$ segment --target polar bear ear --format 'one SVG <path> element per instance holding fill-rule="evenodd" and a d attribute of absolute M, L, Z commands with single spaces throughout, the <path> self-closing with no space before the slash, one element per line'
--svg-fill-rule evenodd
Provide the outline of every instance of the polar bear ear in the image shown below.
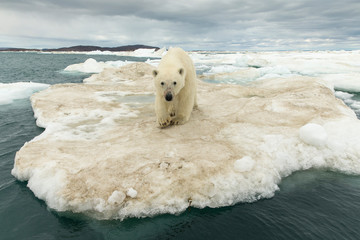
<path fill-rule="evenodd" d="M 158 75 L 158 71 L 157 70 L 153 70 L 152 75 L 153 73 L 154 78 L 155 77 Z"/>
<path fill-rule="evenodd" d="M 179 72 L 180 75 L 183 75 L 184 73 L 184 69 L 182 68 L 180 68 L 178 72 Z"/>

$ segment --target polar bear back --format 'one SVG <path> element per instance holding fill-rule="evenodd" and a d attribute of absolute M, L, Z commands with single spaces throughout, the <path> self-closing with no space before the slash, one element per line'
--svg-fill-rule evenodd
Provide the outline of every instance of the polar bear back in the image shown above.
<path fill-rule="evenodd" d="M 165 69 L 168 71 L 169 69 L 173 69 L 175 68 L 176 70 L 180 68 L 186 69 L 186 75 L 185 80 L 188 81 L 190 76 L 190 80 L 196 79 L 196 74 L 193 62 L 192 60 L 184 50 L 176 47 L 177 48 L 170 48 L 167 53 L 162 59 L 158 67 L 159 71 L 161 71 L 161 69 Z"/>

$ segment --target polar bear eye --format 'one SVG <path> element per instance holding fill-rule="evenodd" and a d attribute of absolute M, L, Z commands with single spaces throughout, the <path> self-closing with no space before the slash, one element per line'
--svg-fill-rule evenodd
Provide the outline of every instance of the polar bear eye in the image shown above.
<path fill-rule="evenodd" d="M 178 83 L 175 81 L 172 83 L 175 85 Z"/>
<path fill-rule="evenodd" d="M 163 82 L 161 82 L 161 84 L 163 87 L 165 83 Z"/>

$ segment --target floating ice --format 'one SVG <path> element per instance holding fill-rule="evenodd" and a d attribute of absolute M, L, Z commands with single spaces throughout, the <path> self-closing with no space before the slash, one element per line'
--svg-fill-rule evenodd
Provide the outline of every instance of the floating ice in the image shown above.
<path fill-rule="evenodd" d="M 100 219 L 123 219 L 129 217 L 143 217 L 166 213 L 179 213 L 185 211 L 189 206 L 198 208 L 227 206 L 242 202 L 251 202 L 274 196 L 281 179 L 296 171 L 312 168 L 322 168 L 354 174 L 360 174 L 360 122 L 352 111 L 318 78 L 295 76 L 284 78 L 264 79 L 246 87 L 236 85 L 217 85 L 198 82 L 198 109 L 193 111 L 190 120 L 186 124 L 162 129 L 157 127 L 153 101 L 152 66 L 145 63 L 135 63 L 116 69 L 106 69 L 88 79 L 85 84 L 66 84 L 53 86 L 32 96 L 32 104 L 38 123 L 47 128 L 43 133 L 23 146 L 17 153 L 12 174 L 20 180 L 28 181 L 28 187 L 51 208 L 60 211 L 79 212 Z M 223 59 L 230 62 L 232 58 L 224 54 Z M 263 56 L 270 63 L 270 57 Z"/>
<path fill-rule="evenodd" d="M 117 54 L 111 51 L 105 51 L 95 50 L 93 51 L 87 52 L 84 54 L 91 55 L 115 55 Z"/>
<path fill-rule="evenodd" d="M 353 99 L 353 98 L 355 95 L 356 94 L 352 94 L 340 91 L 336 91 L 335 94 L 338 98 L 342 99 L 344 102 L 345 103 L 353 109 L 357 115 L 358 116 L 360 116 L 360 101 L 358 100 Z"/>
<path fill-rule="evenodd" d="M 209 73 L 224 73 L 233 72 L 238 70 L 241 68 L 231 65 L 216 65 L 218 66 L 213 66 L 209 71 Z"/>
<path fill-rule="evenodd" d="M 152 54 L 157 50 L 155 49 L 138 49 L 133 52 L 134 56 L 148 56 Z"/>
<path fill-rule="evenodd" d="M 50 85 L 46 84 L 29 82 L 19 82 L 15 83 L 0 83 L 0 105 L 11 104 L 14 100 L 18 99 L 22 99 L 30 97 L 32 94 L 38 91 L 48 88 Z"/>
<path fill-rule="evenodd" d="M 215 79 L 224 83 L 247 84 L 253 81 L 279 77 L 291 79 L 294 76 L 312 76 L 324 79 L 327 86 L 339 90 L 355 92 L 360 92 L 360 65 L 358 64 L 360 57 L 360 52 L 356 51 L 348 52 L 341 51 L 337 52 L 265 52 L 253 53 L 249 52 L 245 53 L 230 52 L 213 54 L 213 52 L 193 52 L 189 54 L 192 57 L 197 69 L 206 77 L 202 77 L 211 80 Z M 118 68 L 132 62 L 121 61 L 97 62 L 93 59 L 89 59 L 85 62 L 68 66 L 65 71 L 73 71 L 89 73 L 100 73 L 106 68 Z M 166 51 L 165 47 L 156 51 L 153 49 L 139 49 L 132 52 L 94 52 L 94 54 L 99 54 L 140 57 L 149 57 L 157 59 L 146 60 L 148 63 L 156 67 L 160 58 Z"/>
<path fill-rule="evenodd" d="M 83 63 L 75 64 L 67 66 L 64 70 L 65 71 L 71 71 L 89 73 L 97 73 L 102 71 L 105 67 L 110 67 L 103 62 L 98 62 L 94 59 L 93 58 L 89 58 Z"/>
<path fill-rule="evenodd" d="M 261 58 L 255 58 L 249 55 L 248 55 L 243 54 L 236 58 L 235 57 L 235 61 L 234 65 L 240 67 L 248 67 L 259 68 L 264 67 L 269 64 L 268 61 L 265 60 Z"/>
<path fill-rule="evenodd" d="M 92 58 L 88 58 L 84 63 L 74 64 L 68 66 L 63 70 L 69 72 L 74 72 L 93 73 L 98 73 L 102 72 L 105 68 L 117 68 L 125 65 L 131 63 L 131 62 L 124 61 L 126 62 L 120 60 L 118 61 L 117 61 L 98 62 L 94 59 Z"/>
<path fill-rule="evenodd" d="M 335 94 L 335 96 L 344 100 L 346 100 L 351 99 L 354 95 L 355 94 L 351 94 L 346 92 L 339 91 L 336 91 Z"/>
<path fill-rule="evenodd" d="M 360 52 L 356 51 L 346 52 L 348 51 L 329 52 L 325 51 L 303 52 L 295 52 L 247 52 L 242 53 L 230 52 L 215 54 L 210 52 L 196 53 L 191 54 L 197 69 L 204 69 L 204 74 L 211 79 L 220 79 L 220 81 L 227 83 L 247 83 L 255 80 L 279 77 L 291 79 L 294 75 L 303 76 L 311 76 L 320 78 L 324 80 L 328 86 L 332 86 L 339 90 L 354 92 L 360 92 L 360 66 L 358 63 L 360 59 Z M 250 77 L 245 73 L 250 71 L 253 73 Z"/>
<path fill-rule="evenodd" d="M 137 49 L 133 51 L 114 52 L 113 51 L 113 55 L 123 56 L 142 57 L 161 58 L 166 52 L 167 51 L 165 47 L 162 48 L 157 50 L 155 49 Z"/>
<path fill-rule="evenodd" d="M 347 73 L 329 74 L 325 74 L 321 76 L 324 80 L 329 82 L 333 85 L 335 89 L 343 91 L 356 92 L 360 92 L 360 74 L 359 72 L 357 73 Z"/>
<path fill-rule="evenodd" d="M 107 55 L 120 56 L 141 57 L 141 58 L 146 57 L 157 58 L 161 58 L 166 52 L 167 51 L 165 47 L 162 48 L 157 50 L 155 49 L 139 49 L 132 51 L 102 51 L 98 50 L 85 52 L 81 51 L 81 52 L 72 51 L 68 52 L 41 52 L 41 54 L 79 54 L 84 55 L 82 54 L 91 55 Z"/>

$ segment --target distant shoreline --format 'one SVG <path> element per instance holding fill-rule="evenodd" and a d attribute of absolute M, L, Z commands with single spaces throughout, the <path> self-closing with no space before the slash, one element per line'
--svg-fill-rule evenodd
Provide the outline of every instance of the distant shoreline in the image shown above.
<path fill-rule="evenodd" d="M 98 46 L 80 45 L 68 47 L 64 47 L 51 49 L 46 49 L 24 48 L 0 48 L 0 52 L 53 52 L 81 52 L 102 51 L 118 52 L 127 51 L 134 51 L 138 49 L 153 49 L 158 50 L 161 48 L 157 47 L 144 45 L 136 44 L 138 45 L 130 45 L 115 47 L 100 47 Z"/>

